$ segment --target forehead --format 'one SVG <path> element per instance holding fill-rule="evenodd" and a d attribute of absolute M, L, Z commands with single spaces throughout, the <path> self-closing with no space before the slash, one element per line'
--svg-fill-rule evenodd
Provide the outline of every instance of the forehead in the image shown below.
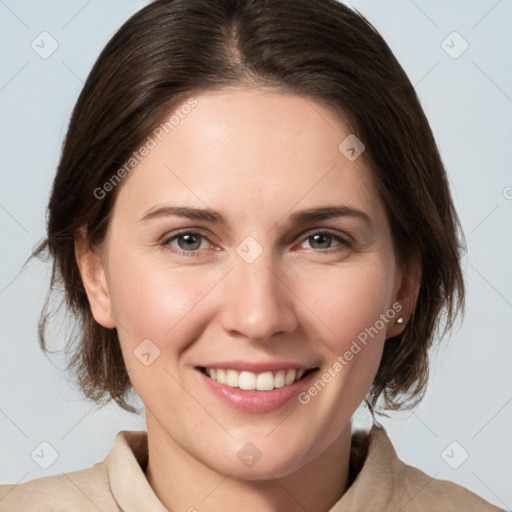
<path fill-rule="evenodd" d="M 372 176 L 363 155 L 351 161 L 339 147 L 342 142 L 352 134 L 350 128 L 341 115 L 335 113 L 312 99 L 288 93 L 260 89 L 232 88 L 218 91 L 206 91 L 192 96 L 197 103 L 193 108 L 181 109 L 187 100 L 175 105 L 162 121 L 163 125 L 175 114 L 173 123 L 155 133 L 150 134 L 153 148 L 130 173 L 119 194 L 116 207 L 134 215 L 158 203 L 168 203 L 207 207 L 234 215 L 241 222 L 275 222 L 276 218 L 294 209 L 303 209 L 325 204 L 341 204 L 365 209 L 371 216 L 378 217 L 382 212 L 382 205 L 375 189 Z"/>

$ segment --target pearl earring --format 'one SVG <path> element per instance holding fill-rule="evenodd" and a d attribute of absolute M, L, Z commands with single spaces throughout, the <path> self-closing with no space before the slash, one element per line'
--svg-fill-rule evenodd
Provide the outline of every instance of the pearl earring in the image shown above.
<path fill-rule="evenodd" d="M 404 320 L 403 317 L 398 317 L 396 321 L 397 324 L 404 324 Z"/>

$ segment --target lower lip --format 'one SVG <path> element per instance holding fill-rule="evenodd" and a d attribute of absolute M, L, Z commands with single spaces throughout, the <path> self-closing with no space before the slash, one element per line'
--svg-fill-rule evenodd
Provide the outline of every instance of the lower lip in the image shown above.
<path fill-rule="evenodd" d="M 301 392 L 303 388 L 307 387 L 312 379 L 318 371 L 317 368 L 304 377 L 290 385 L 285 386 L 268 391 L 248 390 L 244 390 L 228 386 L 210 378 L 197 368 L 196 369 L 203 381 L 214 395 L 218 397 L 221 401 L 235 408 L 246 412 L 259 413 L 272 411 L 282 407 Z"/>

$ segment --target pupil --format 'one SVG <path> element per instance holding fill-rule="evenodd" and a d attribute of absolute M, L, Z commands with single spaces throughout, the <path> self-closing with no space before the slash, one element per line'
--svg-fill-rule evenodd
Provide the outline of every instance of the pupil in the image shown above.
<path fill-rule="evenodd" d="M 321 234 L 315 234 L 317 235 L 313 235 L 314 243 L 317 243 L 319 238 L 321 241 L 323 238 L 324 242 L 320 241 L 319 243 L 321 244 L 323 243 L 329 245 L 330 237 L 329 235 Z M 326 241 L 328 242 L 325 242 Z"/>
<path fill-rule="evenodd" d="M 183 249 L 188 250 L 197 248 L 198 244 L 198 238 L 195 236 L 190 234 L 186 234 L 181 236 L 181 240 L 185 242 L 185 247 L 180 247 Z M 180 245 L 182 245 L 181 242 Z"/>

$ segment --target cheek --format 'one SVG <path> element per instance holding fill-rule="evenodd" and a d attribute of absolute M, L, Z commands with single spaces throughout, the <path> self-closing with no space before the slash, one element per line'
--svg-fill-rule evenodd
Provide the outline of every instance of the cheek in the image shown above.
<path fill-rule="evenodd" d="M 330 439 L 337 434 L 336 425 L 343 425 L 352 415 L 365 397 L 372 384 L 381 359 L 388 323 L 393 321 L 396 312 L 389 306 L 393 296 L 392 282 L 394 275 L 387 261 L 376 257 L 372 264 L 339 266 L 327 272 L 323 268 L 317 275 L 313 274 L 307 281 L 310 285 L 302 287 L 302 296 L 309 297 L 316 319 L 317 332 L 322 332 L 322 346 L 326 356 L 326 364 L 322 372 L 300 398 L 301 403 L 330 410 L 330 421 L 325 424 L 320 416 L 317 428 L 325 430 L 326 439 Z M 310 417 L 308 421 L 312 424 L 316 421 Z"/>
<path fill-rule="evenodd" d="M 348 350 L 354 340 L 384 340 L 387 323 L 381 315 L 386 313 L 392 298 L 392 285 L 393 273 L 385 261 L 377 260 L 363 265 L 349 264 L 328 269 L 322 268 L 301 281 L 299 296 L 307 298 L 304 302 L 310 307 L 317 319 L 316 324 L 321 327 L 325 335 L 323 339 L 333 353 L 340 354 Z"/>
<path fill-rule="evenodd" d="M 146 263 L 149 258 L 139 257 L 125 253 L 124 257 L 110 259 L 109 290 L 124 361 L 131 382 L 135 390 L 145 404 L 156 410 L 161 404 L 155 397 L 170 395 L 179 400 L 180 386 L 174 386 L 172 376 L 178 376 L 177 367 L 180 355 L 200 333 L 201 325 L 194 313 L 194 309 L 213 284 L 204 275 L 199 280 L 199 274 L 177 268 L 172 269 L 159 265 Z"/>
<path fill-rule="evenodd" d="M 150 339 L 160 348 L 162 357 L 174 355 L 183 350 L 200 328 L 200 319 L 194 313 L 198 305 L 220 277 L 206 272 L 200 268 L 171 268 L 160 262 L 156 264 L 148 264 L 148 255 L 130 255 L 125 252 L 125 256 L 110 260 L 109 289 L 114 315 L 119 326 L 118 330 L 123 350 L 128 356 L 143 340 Z"/>

